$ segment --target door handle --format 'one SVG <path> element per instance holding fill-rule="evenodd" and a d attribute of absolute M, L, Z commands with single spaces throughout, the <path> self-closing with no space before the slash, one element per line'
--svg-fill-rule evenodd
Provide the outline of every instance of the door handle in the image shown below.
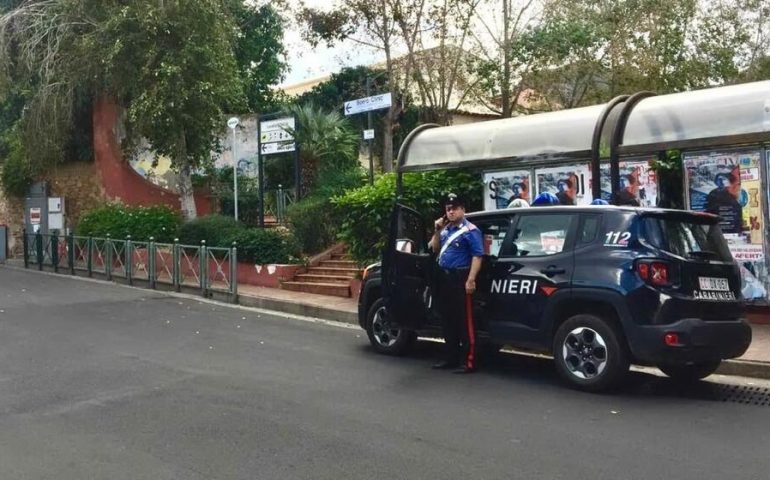
<path fill-rule="evenodd" d="M 545 269 L 539 271 L 549 277 L 551 277 L 558 274 L 562 274 L 566 273 L 566 269 L 557 267 L 555 266 L 550 266 Z"/>

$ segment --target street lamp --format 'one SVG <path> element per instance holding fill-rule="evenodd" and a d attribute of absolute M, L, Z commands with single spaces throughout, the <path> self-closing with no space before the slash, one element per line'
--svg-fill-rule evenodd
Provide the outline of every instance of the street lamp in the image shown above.
<path fill-rule="evenodd" d="M 233 167 L 233 176 L 234 198 L 234 217 L 237 222 L 238 220 L 238 194 L 237 171 L 237 163 L 238 163 L 236 151 L 236 129 L 241 121 L 236 117 L 232 117 L 228 120 L 227 125 L 232 131 L 232 145 Z"/>

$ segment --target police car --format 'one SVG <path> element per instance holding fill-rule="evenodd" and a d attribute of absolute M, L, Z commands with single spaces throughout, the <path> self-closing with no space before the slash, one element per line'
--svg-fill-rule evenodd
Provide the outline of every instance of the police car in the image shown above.
<path fill-rule="evenodd" d="M 505 345 L 552 354 L 560 376 L 572 385 L 587 391 L 602 391 L 620 384 L 632 363 L 657 367 L 672 378 L 690 381 L 703 378 L 716 371 L 722 360 L 741 356 L 751 343 L 751 330 L 743 315 L 740 272 L 727 247 L 716 216 L 685 211 L 618 207 L 570 207 L 512 209 L 473 213 L 465 216 L 482 231 L 485 252 L 474 298 L 474 316 L 480 336 L 495 345 Z M 366 268 L 358 308 L 359 321 L 376 351 L 394 355 L 405 354 L 419 335 L 439 336 L 440 328 L 432 292 L 436 256 L 427 249 L 428 225 L 415 210 L 398 204 L 392 216 L 389 240 L 381 262 Z"/>

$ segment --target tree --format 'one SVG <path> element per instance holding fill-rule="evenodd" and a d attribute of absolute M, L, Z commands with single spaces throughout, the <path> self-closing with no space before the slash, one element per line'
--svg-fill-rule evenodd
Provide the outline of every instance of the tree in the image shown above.
<path fill-rule="evenodd" d="M 265 112 L 278 109 L 280 102 L 275 90 L 269 87 L 280 82 L 286 72 L 285 49 L 282 42 L 285 22 L 280 13 L 271 5 L 258 5 L 240 0 L 228 0 L 227 4 L 238 29 L 234 47 L 234 52 L 240 76 L 243 82 L 249 110 L 253 112 Z"/>
<path fill-rule="evenodd" d="M 169 156 L 179 175 L 178 190 L 181 198 L 183 214 L 188 220 L 196 216 L 191 177 L 192 171 L 210 158 L 210 153 L 217 141 L 224 112 L 241 110 L 244 106 L 242 89 L 233 52 L 233 24 L 222 4 L 216 0 L 175 0 L 159 5 L 155 2 L 141 2 L 120 8 L 106 21 L 103 45 L 112 46 L 107 51 L 108 65 L 104 73 L 104 80 L 118 98 L 126 100 L 128 130 L 131 138 L 145 137 L 159 154 Z"/>
<path fill-rule="evenodd" d="M 358 163 L 357 158 L 359 136 L 346 119 L 340 114 L 338 110 L 327 112 L 311 104 L 291 106 L 288 112 L 296 116 L 299 126 L 297 130 L 291 132 L 300 147 L 300 166 L 301 170 L 300 191 L 303 196 L 310 192 L 315 186 L 318 176 L 333 171 L 344 171 L 356 167 Z"/>
<path fill-rule="evenodd" d="M 140 0 L 129 2 L 118 0 L 40 0 L 24 2 L 0 17 L 0 69 L 6 84 L 21 78 L 32 86 L 22 123 L 29 158 L 44 158 L 55 161 L 65 156 L 63 148 L 71 137 L 79 99 L 111 98 L 125 108 L 129 144 L 144 136 L 158 153 L 169 156 L 178 173 L 182 212 L 188 219 L 196 215 L 190 173 L 208 160 L 220 134 L 222 112 L 243 110 L 247 105 L 246 84 L 249 101 L 255 109 L 269 105 L 271 96 L 263 83 L 275 81 L 282 74 L 281 49 L 277 42 L 281 25 L 274 10 L 242 5 L 236 0 Z M 32 134 L 44 127 L 49 134 L 39 143 Z"/>

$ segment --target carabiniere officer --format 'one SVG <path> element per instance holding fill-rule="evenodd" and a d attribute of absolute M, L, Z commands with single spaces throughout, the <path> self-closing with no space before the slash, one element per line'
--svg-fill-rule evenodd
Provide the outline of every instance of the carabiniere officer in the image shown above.
<path fill-rule="evenodd" d="M 483 248 L 482 236 L 480 230 L 465 218 L 465 203 L 457 194 L 449 193 L 444 200 L 445 216 L 435 221 L 435 231 L 429 245 L 434 252 L 438 252 L 438 268 L 437 291 L 438 311 L 442 319 L 443 332 L 446 344 L 444 361 L 432 366 L 437 369 L 456 369 L 454 373 L 473 373 L 476 368 L 475 348 L 476 336 L 472 313 L 472 296 L 476 289 L 476 278 L 481 267 Z"/>

